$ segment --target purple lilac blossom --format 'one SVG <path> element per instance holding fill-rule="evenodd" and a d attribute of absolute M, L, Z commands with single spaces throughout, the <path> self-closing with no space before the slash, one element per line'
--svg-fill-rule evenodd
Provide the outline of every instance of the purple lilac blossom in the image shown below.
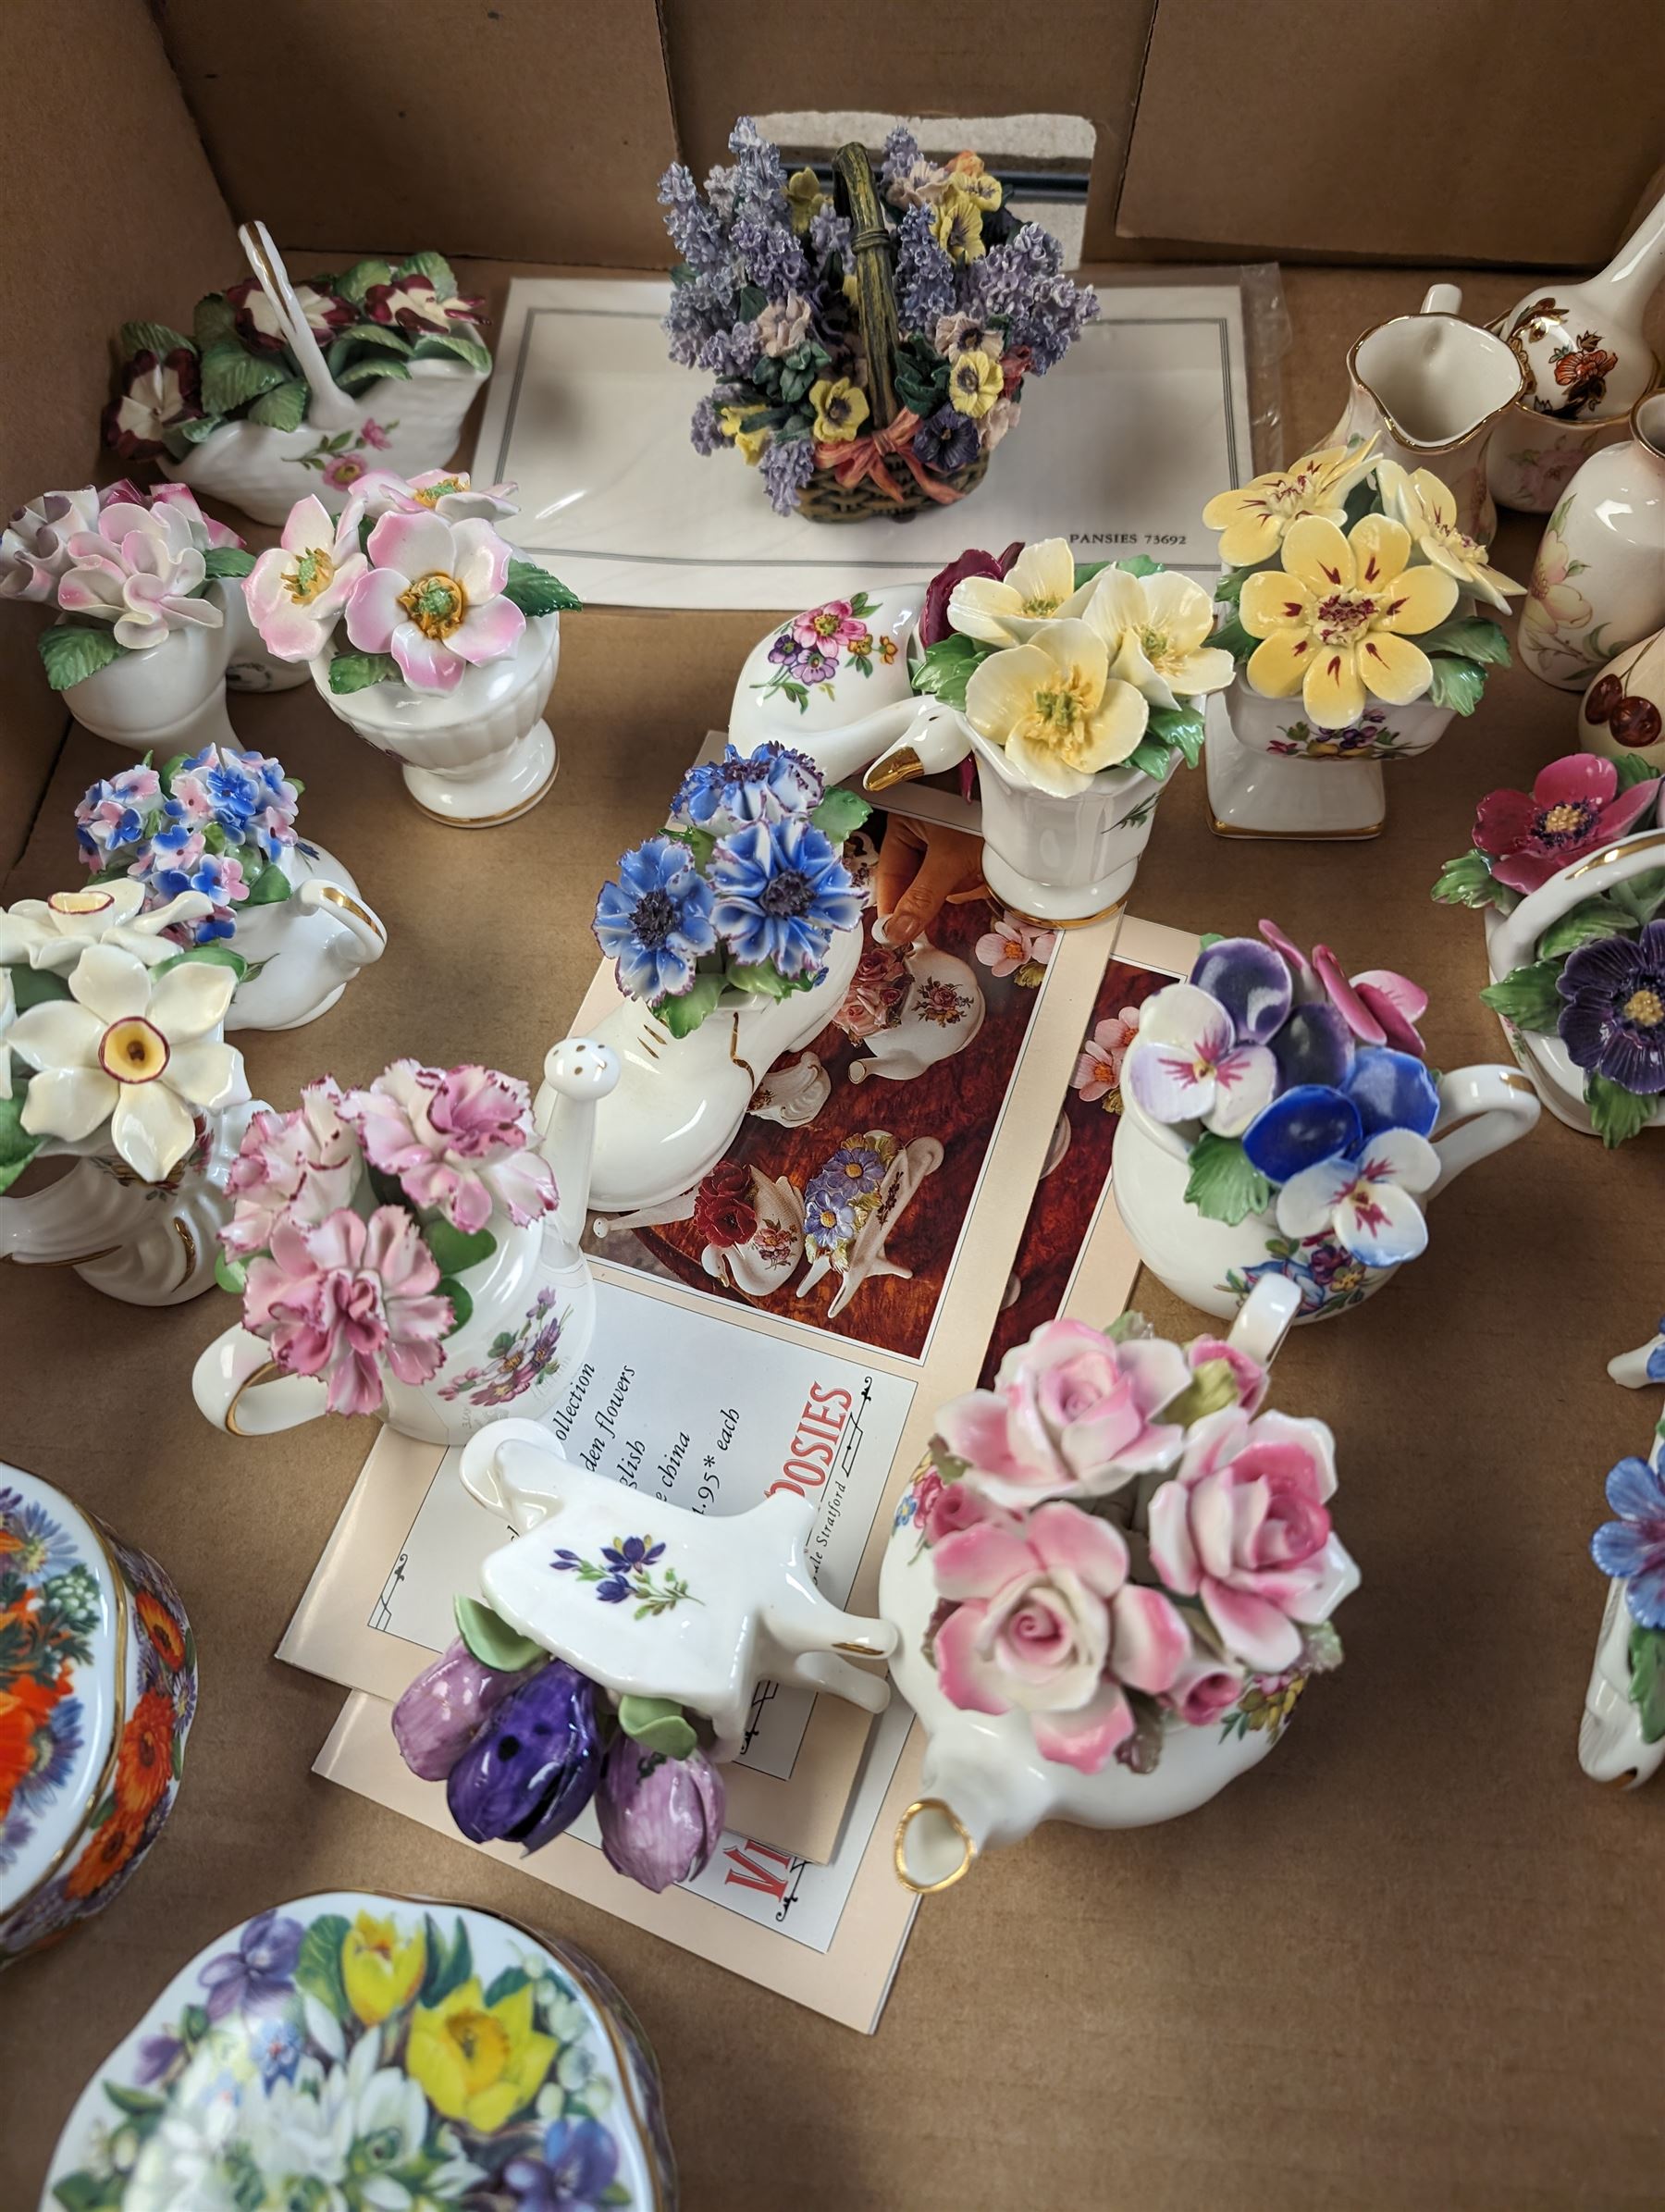
<path fill-rule="evenodd" d="M 763 349 L 756 321 L 736 321 L 730 327 L 713 333 L 699 349 L 697 366 L 721 377 L 749 378 Z"/>
<path fill-rule="evenodd" d="M 809 281 L 809 271 L 801 242 L 786 219 L 746 210 L 736 214 L 731 229 L 732 248 L 752 283 L 761 288 L 771 301 L 783 302 L 794 290 L 801 293 Z"/>
<path fill-rule="evenodd" d="M 880 174 L 881 184 L 886 190 L 903 179 L 921 157 L 917 139 L 903 126 L 897 125 L 889 133 L 885 142 Z"/>
<path fill-rule="evenodd" d="M 907 210 L 898 230 L 896 262 L 896 290 L 902 323 L 906 330 L 932 330 L 939 316 L 955 311 L 954 265 L 949 255 L 934 238 L 930 209 L 920 206 Z"/>
<path fill-rule="evenodd" d="M 761 473 L 771 503 L 778 513 L 787 514 L 796 511 L 802 491 L 815 472 L 813 443 L 808 438 L 783 439 L 776 438 L 765 450 L 760 462 Z"/>
<path fill-rule="evenodd" d="M 966 267 L 961 276 L 961 312 L 1006 320 L 1010 345 L 1029 348 L 1035 374 L 1043 374 L 1057 362 L 1100 310 L 1095 291 L 1075 286 L 1061 274 L 1062 252 L 1057 241 L 1039 226 L 1026 223 L 1008 240 Z"/>
<path fill-rule="evenodd" d="M 672 164 L 660 182 L 658 198 L 668 210 L 665 219 L 668 231 L 683 260 L 700 276 L 726 280 L 730 265 L 729 251 L 719 215 L 701 201 L 693 177 L 684 165 Z"/>
<path fill-rule="evenodd" d="M 835 255 L 847 266 L 849 261 L 852 229 L 850 219 L 841 214 L 829 203 L 816 211 L 809 224 L 809 238 L 812 250 L 818 263 L 824 262 L 829 256 Z"/>
<path fill-rule="evenodd" d="M 715 402 L 710 396 L 701 397 L 693 411 L 690 426 L 690 438 L 695 450 L 703 456 L 708 456 L 721 448 L 724 443 Z"/>

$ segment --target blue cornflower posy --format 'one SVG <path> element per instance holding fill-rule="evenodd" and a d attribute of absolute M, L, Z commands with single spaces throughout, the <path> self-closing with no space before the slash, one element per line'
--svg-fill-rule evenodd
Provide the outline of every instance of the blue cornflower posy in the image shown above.
<path fill-rule="evenodd" d="M 823 967 L 832 932 L 856 927 L 861 912 L 861 897 L 828 837 L 799 815 L 777 823 L 759 822 L 730 834 L 714 849 L 707 871 L 715 894 L 710 919 L 733 958 L 743 966 L 771 966 L 791 980 Z"/>
<path fill-rule="evenodd" d="M 672 818 L 717 834 L 759 821 L 779 821 L 812 810 L 824 796 L 824 779 L 809 757 L 771 740 L 746 756 L 731 741 L 722 760 L 697 765 L 687 772 L 672 802 Z"/>
<path fill-rule="evenodd" d="M 652 1002 L 686 993 L 694 982 L 696 960 L 715 947 L 712 890 L 697 871 L 687 846 L 661 835 L 648 840 L 621 859 L 619 881 L 603 885 L 593 925 L 603 954 L 615 960 L 619 986 L 626 995 Z"/>
<path fill-rule="evenodd" d="M 1625 1600 L 1632 1617 L 1644 1627 L 1665 1631 L 1665 1477 L 1646 1460 L 1632 1455 L 1622 1459 L 1609 1473 L 1606 1484 L 1607 1502 L 1618 1518 L 1600 1526 L 1591 1540 L 1592 1556 L 1603 1572 L 1625 1581 Z"/>

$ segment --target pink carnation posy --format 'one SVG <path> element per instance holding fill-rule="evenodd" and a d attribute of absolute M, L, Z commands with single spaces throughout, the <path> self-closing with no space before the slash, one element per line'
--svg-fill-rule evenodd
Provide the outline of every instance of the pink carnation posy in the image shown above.
<path fill-rule="evenodd" d="M 497 1203 L 518 1227 L 550 1211 L 558 1200 L 549 1164 L 534 1145 L 527 1085 L 494 1070 L 469 1065 L 444 1072 L 408 1059 L 393 1064 L 365 1091 L 351 1093 L 342 1104 L 342 1115 L 357 1128 L 369 1162 L 380 1171 L 396 1177 L 413 1205 L 437 1208 L 457 1228 L 470 1233 L 485 1228 Z"/>
<path fill-rule="evenodd" d="M 270 1253 L 250 1265 L 245 1299 L 245 1321 L 252 1330 L 270 1342 L 276 1361 L 289 1373 L 325 1378 L 328 1411 L 344 1414 L 375 1412 L 384 1401 L 383 1365 L 402 1383 L 417 1386 L 436 1373 L 444 1361 L 440 1341 L 453 1323 L 450 1300 L 436 1294 L 439 1271 L 412 1217 L 398 1207 L 383 1206 L 365 1220 L 343 1207 L 312 1229 L 285 1217 L 276 1223 Z"/>
<path fill-rule="evenodd" d="M 300 1108 L 281 1116 L 265 1108 L 252 1116 L 227 1182 L 235 1210 L 220 1239 L 228 1254 L 245 1258 L 270 1246 L 278 1221 L 287 1217 L 303 1230 L 317 1227 L 333 1212 L 351 1204 L 359 1170 L 358 1145 L 339 1115 L 343 1097 L 332 1078 L 302 1088 Z"/>

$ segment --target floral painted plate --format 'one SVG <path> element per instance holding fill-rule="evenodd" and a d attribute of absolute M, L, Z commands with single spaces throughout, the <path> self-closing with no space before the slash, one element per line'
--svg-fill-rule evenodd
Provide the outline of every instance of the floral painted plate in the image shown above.
<path fill-rule="evenodd" d="M 674 2212 L 676 2183 L 654 2058 L 623 1999 L 583 1955 L 481 1910 L 357 1892 L 316 1895 L 259 1914 L 194 1958 L 171 1982 L 80 2095 L 53 2156 L 41 2212 L 596 2212 L 602 2206 Z"/>

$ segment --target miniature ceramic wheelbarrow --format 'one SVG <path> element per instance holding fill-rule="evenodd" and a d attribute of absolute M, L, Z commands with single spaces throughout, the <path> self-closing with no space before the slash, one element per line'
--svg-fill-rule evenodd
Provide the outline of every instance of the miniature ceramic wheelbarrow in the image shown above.
<path fill-rule="evenodd" d="M 480 1568 L 482 1595 L 502 1622 L 616 1698 L 665 1700 L 709 1720 L 716 1740 L 710 1757 L 722 1762 L 740 1752 L 758 1686 L 767 1679 L 839 1696 L 875 1714 L 889 1703 L 888 1683 L 851 1663 L 850 1657 L 887 1659 L 897 1635 L 884 1621 L 846 1613 L 820 1595 L 803 1554 L 815 1507 L 794 1489 L 777 1489 L 748 1512 L 715 1519 L 642 1498 L 567 1458 L 549 1431 L 535 1422 L 507 1418 L 475 1436 L 463 1450 L 460 1472 L 471 1495 L 518 1532 Z"/>
<path fill-rule="evenodd" d="M 837 1317 L 870 1277 L 910 1279 L 912 1270 L 888 1257 L 884 1245 L 900 1217 L 925 1179 L 942 1165 L 944 1148 L 935 1138 L 919 1138 L 903 1146 L 887 1131 L 874 1131 L 847 1138 L 811 1180 L 806 1193 L 804 1239 L 811 1259 L 796 1289 L 802 1298 L 829 1272 L 843 1278 L 829 1305 L 827 1318 Z"/>

